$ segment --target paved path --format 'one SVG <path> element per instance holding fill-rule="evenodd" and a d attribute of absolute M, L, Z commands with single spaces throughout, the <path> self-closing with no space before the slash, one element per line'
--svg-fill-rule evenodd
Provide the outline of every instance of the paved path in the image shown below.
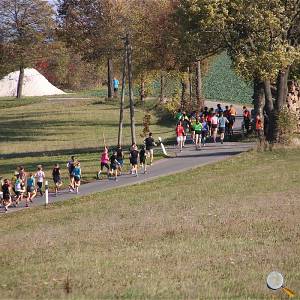
<path fill-rule="evenodd" d="M 119 177 L 117 182 L 113 180 L 104 179 L 89 183 L 81 186 L 78 195 L 71 193 L 67 190 L 63 190 L 56 196 L 50 192 L 49 203 L 51 203 L 67 200 L 75 197 L 79 197 L 124 186 L 136 184 L 152 180 L 159 177 L 176 173 L 211 163 L 223 160 L 253 148 L 253 144 L 247 143 L 231 143 L 229 142 L 222 145 L 219 143 L 214 144 L 210 143 L 208 144 L 200 150 L 196 150 L 194 145 L 191 144 L 186 146 L 182 152 L 177 152 L 176 148 L 172 147 L 168 147 L 167 150 L 171 154 L 175 152 L 177 153 L 177 157 L 159 160 L 150 167 L 149 166 L 147 174 L 141 174 L 137 177 L 127 174 L 125 174 Z M 38 206 L 45 204 L 45 196 L 35 198 L 33 203 L 30 207 Z M 25 209 L 24 205 L 25 205 L 24 201 L 20 203 L 18 208 L 10 208 L 9 213 Z"/>

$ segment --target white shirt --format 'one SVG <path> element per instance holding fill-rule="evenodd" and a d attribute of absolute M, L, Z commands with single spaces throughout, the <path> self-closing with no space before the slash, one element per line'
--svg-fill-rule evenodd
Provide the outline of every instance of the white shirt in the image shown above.
<path fill-rule="evenodd" d="M 45 173 L 42 171 L 38 171 L 35 175 L 36 178 L 37 176 L 37 182 L 43 182 L 43 180 L 45 177 Z"/>

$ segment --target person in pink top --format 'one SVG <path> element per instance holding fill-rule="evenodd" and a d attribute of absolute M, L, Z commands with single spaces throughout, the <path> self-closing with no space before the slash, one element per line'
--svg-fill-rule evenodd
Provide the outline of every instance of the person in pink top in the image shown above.
<path fill-rule="evenodd" d="M 179 121 L 179 123 L 177 125 L 176 130 L 177 142 L 179 149 L 180 147 L 180 153 L 182 150 L 184 139 L 185 133 L 184 128 L 181 121 Z"/>
<path fill-rule="evenodd" d="M 100 179 L 101 173 L 102 172 L 104 167 L 107 169 L 107 176 L 108 178 L 110 173 L 109 170 L 110 170 L 109 165 L 109 160 L 108 149 L 105 145 L 104 151 L 102 153 L 100 161 L 101 162 L 101 166 L 99 171 L 97 175 L 97 178 Z"/>
<path fill-rule="evenodd" d="M 211 134 L 213 138 L 213 142 L 216 143 L 217 134 L 218 130 L 218 118 L 216 114 L 214 113 L 212 118 L 211 119 Z"/>

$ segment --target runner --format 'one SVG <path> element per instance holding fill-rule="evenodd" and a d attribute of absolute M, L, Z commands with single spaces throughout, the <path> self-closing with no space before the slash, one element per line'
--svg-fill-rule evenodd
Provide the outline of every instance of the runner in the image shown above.
<path fill-rule="evenodd" d="M 175 118 L 177 122 L 181 121 L 182 118 L 182 114 L 181 109 L 179 109 L 176 114 L 175 117 Z"/>
<path fill-rule="evenodd" d="M 23 200 L 24 189 L 22 185 L 22 180 L 20 178 L 20 174 L 17 174 L 16 177 L 16 179 L 14 188 L 16 196 L 15 200 L 14 201 L 14 207 L 17 207 L 19 203 L 19 202 Z"/>
<path fill-rule="evenodd" d="M 53 169 L 52 172 L 53 181 L 55 186 L 55 196 L 57 196 L 59 187 L 61 187 L 62 186 L 61 173 L 60 169 L 59 164 L 55 164 Z M 70 190 L 71 192 L 71 189 Z"/>
<path fill-rule="evenodd" d="M 118 93 L 119 84 L 119 80 L 115 78 L 113 80 L 114 96 L 116 97 Z"/>
<path fill-rule="evenodd" d="M 36 195 L 35 184 L 35 179 L 33 174 L 31 173 L 30 173 L 28 178 L 27 179 L 27 192 L 26 203 L 26 207 L 28 207 L 28 202 L 30 201 L 31 203 L 33 199 Z"/>
<path fill-rule="evenodd" d="M 218 117 L 222 111 L 223 113 L 223 110 L 221 106 L 221 104 L 217 104 L 217 109 L 216 107 L 215 113 Z"/>
<path fill-rule="evenodd" d="M 79 188 L 81 181 L 80 183 L 81 179 L 81 170 L 80 163 L 78 160 L 75 164 L 75 166 L 73 170 L 72 174 L 74 177 L 74 187 L 76 190 L 76 194 L 80 193 L 79 192 Z"/>
<path fill-rule="evenodd" d="M 209 112 L 207 117 L 206 120 L 208 128 L 208 135 L 210 136 L 212 135 L 212 131 L 211 120 L 213 116 L 213 113 Z"/>
<path fill-rule="evenodd" d="M 110 159 L 110 164 L 111 176 L 114 176 L 115 181 L 117 181 L 118 171 L 118 165 L 119 163 L 117 159 L 117 153 L 118 152 L 114 151 L 111 156 Z"/>
<path fill-rule="evenodd" d="M 144 175 L 147 171 L 147 164 L 146 160 L 147 156 L 146 154 L 145 147 L 143 144 L 139 153 L 140 160 L 140 164 L 143 169 Z"/>
<path fill-rule="evenodd" d="M 206 144 L 206 140 L 208 135 L 209 129 L 208 125 L 206 121 L 206 119 L 204 116 L 202 119 L 202 130 L 201 134 L 202 140 L 201 139 L 202 145 L 203 146 L 207 145 Z"/>
<path fill-rule="evenodd" d="M 120 145 L 117 150 L 117 154 L 116 158 L 118 162 L 117 168 L 118 170 L 118 175 L 121 175 L 123 166 L 124 164 L 124 154 L 122 149 Z"/>
<path fill-rule="evenodd" d="M 20 166 L 19 169 L 19 179 L 21 180 L 21 184 L 22 190 L 24 190 L 25 193 L 26 178 L 26 174 L 25 170 L 23 166 Z"/>
<path fill-rule="evenodd" d="M 201 147 L 201 138 L 202 126 L 202 122 L 201 124 L 199 120 L 198 117 L 194 126 L 195 132 L 195 140 L 196 150 L 200 149 Z"/>
<path fill-rule="evenodd" d="M 256 134 L 259 139 L 260 144 L 262 144 L 263 139 L 264 135 L 263 123 L 261 117 L 259 113 L 256 117 Z"/>
<path fill-rule="evenodd" d="M 233 105 L 230 105 L 229 112 L 229 117 L 228 121 L 229 121 L 228 127 L 229 135 L 232 136 L 233 134 L 233 129 L 235 121 L 236 115 L 237 114 L 236 110 Z"/>
<path fill-rule="evenodd" d="M 250 128 L 251 116 L 250 112 L 245 105 L 244 107 L 243 105 L 243 118 L 244 124 L 243 124 L 246 131 L 246 134 L 249 134 L 250 132 Z"/>
<path fill-rule="evenodd" d="M 194 144 L 195 142 L 195 128 L 194 128 L 196 121 L 195 117 L 191 117 L 190 120 L 190 125 L 191 139 Z"/>
<path fill-rule="evenodd" d="M 39 195 L 43 196 L 42 188 L 43 186 L 43 182 L 45 178 L 45 174 L 42 169 L 42 167 L 40 164 L 37 168 L 37 172 L 35 174 L 35 178 L 37 178 L 37 188 L 38 186 L 37 191 L 41 194 Z"/>
<path fill-rule="evenodd" d="M 144 140 L 144 143 L 146 147 L 146 152 L 148 157 L 150 157 L 150 166 L 152 165 L 153 161 L 153 149 L 155 145 L 156 147 L 156 144 L 152 136 L 152 133 L 150 132 L 148 137 Z"/>
<path fill-rule="evenodd" d="M 186 113 L 187 112 L 183 112 L 182 121 L 182 125 L 184 129 L 183 138 L 182 148 L 183 147 L 185 147 L 185 144 L 187 136 L 186 132 L 189 130 L 190 126 L 189 118 L 188 117 Z"/>
<path fill-rule="evenodd" d="M 178 148 L 179 147 L 181 153 L 182 151 L 183 143 L 185 132 L 181 122 L 180 120 L 176 127 L 177 144 Z"/>
<path fill-rule="evenodd" d="M 74 176 L 72 174 L 75 167 L 75 156 L 71 156 L 71 159 L 67 162 L 67 166 L 69 174 L 69 179 L 70 181 L 69 186 L 69 190 L 71 193 L 74 189 Z"/>
<path fill-rule="evenodd" d="M 213 142 L 216 143 L 217 134 L 218 126 L 218 118 L 216 114 L 214 113 L 211 119 L 211 134 L 213 138 Z"/>
<path fill-rule="evenodd" d="M 107 172 L 107 178 L 109 178 L 110 174 L 110 168 L 108 164 L 109 160 L 108 149 L 105 145 L 104 151 L 102 153 L 100 161 L 101 161 L 101 167 L 97 175 L 97 179 L 101 179 L 101 174 L 103 170 L 104 166 L 106 168 Z"/>
<path fill-rule="evenodd" d="M 138 176 L 138 163 L 139 153 L 137 149 L 137 147 L 135 143 L 133 143 L 131 148 L 130 155 L 130 162 L 132 167 L 131 172 L 132 175 Z"/>
<path fill-rule="evenodd" d="M 224 141 L 224 137 L 226 128 L 226 124 L 230 123 L 229 122 L 227 118 L 223 116 L 223 112 L 221 112 L 218 121 L 220 136 L 221 143 L 222 145 Z"/>
<path fill-rule="evenodd" d="M 2 204 L 6 213 L 8 211 L 8 207 L 12 204 L 11 189 L 11 185 L 8 179 L 5 179 L 3 183 L 1 188 L 2 190 L 3 195 L 2 198 Z"/>

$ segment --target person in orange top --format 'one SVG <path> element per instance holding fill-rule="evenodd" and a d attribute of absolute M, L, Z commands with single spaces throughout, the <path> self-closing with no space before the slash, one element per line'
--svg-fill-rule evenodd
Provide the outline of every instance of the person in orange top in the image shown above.
<path fill-rule="evenodd" d="M 248 135 L 249 131 L 250 133 L 250 126 L 251 116 L 250 112 L 245 105 L 244 107 L 243 105 L 243 114 L 244 126 Z"/>
<path fill-rule="evenodd" d="M 259 113 L 256 117 L 256 133 L 260 141 L 261 142 L 263 138 L 264 135 L 263 122 Z"/>
<path fill-rule="evenodd" d="M 178 146 L 180 149 L 180 153 L 182 150 L 183 144 L 185 133 L 183 125 L 182 127 L 182 123 L 180 120 L 176 127 L 176 131 L 177 141 Z"/>
<path fill-rule="evenodd" d="M 233 135 L 233 128 L 235 121 L 236 116 L 237 114 L 236 109 L 232 106 L 234 105 L 230 105 L 230 107 L 228 113 L 228 118 L 229 122 L 228 127 L 228 133 L 229 135 Z"/>

